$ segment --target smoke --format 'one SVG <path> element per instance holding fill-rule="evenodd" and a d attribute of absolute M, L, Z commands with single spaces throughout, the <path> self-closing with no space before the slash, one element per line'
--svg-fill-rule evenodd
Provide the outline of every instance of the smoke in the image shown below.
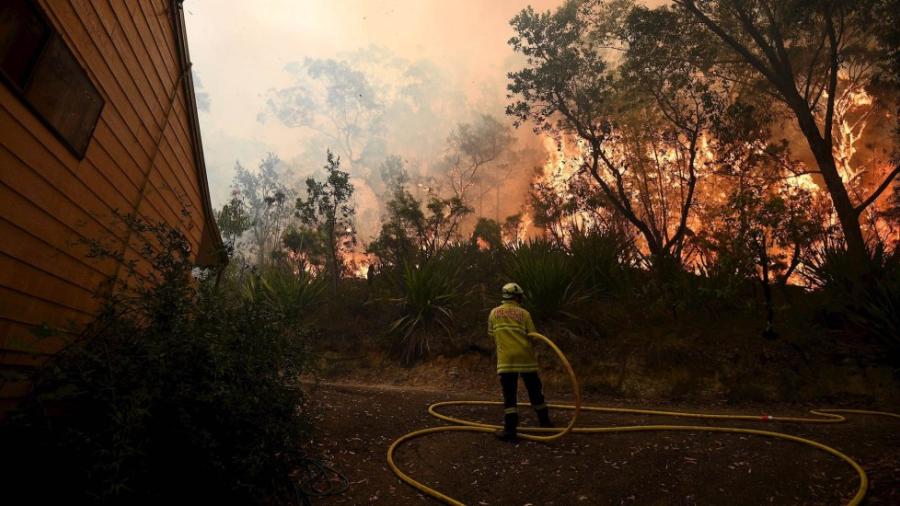
<path fill-rule="evenodd" d="M 204 78 L 197 90 L 205 105 L 215 100 L 216 108 L 205 107 L 200 118 L 213 204 L 220 207 L 227 199 L 236 161 L 253 168 L 270 152 L 279 156 L 295 178 L 289 183 L 302 192 L 305 177 L 320 175 L 328 147 L 340 155 L 356 186 L 357 220 L 362 239 L 367 240 L 378 231 L 387 191 L 377 169 L 389 155 L 400 156 L 421 198 L 430 189 L 440 187 L 443 159 L 447 154 L 447 138 L 459 123 L 471 123 L 485 113 L 509 125 L 504 115 L 506 74 L 523 64 L 506 43 L 513 33 L 508 21 L 525 5 L 515 0 L 444 2 L 343 0 L 309 3 L 292 0 L 268 0 L 264 2 L 222 2 L 218 0 L 190 0 L 187 19 L 189 40 L 194 69 Z M 526 127 L 513 132 L 516 142 L 501 164 L 485 166 L 482 195 L 474 203 L 478 214 L 501 219 L 520 211 L 534 167 L 543 165 L 547 156 L 539 140 Z M 345 106 L 362 113 L 356 125 L 341 132 L 327 113 Z M 327 95 L 329 81 L 347 90 L 359 88 L 355 101 Z M 556 7 L 562 0 L 540 0 L 532 3 L 539 11 Z"/>
<path fill-rule="evenodd" d="M 509 215 L 520 212 L 534 167 L 542 164 L 546 156 L 537 137 L 528 129 L 514 130 L 510 120 L 504 117 L 505 95 L 492 92 L 503 83 L 483 84 L 465 93 L 467 83 L 460 81 L 458 75 L 430 60 L 409 61 L 380 46 L 372 46 L 324 58 L 307 58 L 287 63 L 282 71 L 291 77 L 286 86 L 266 90 L 265 107 L 256 118 L 263 125 L 274 123 L 293 132 L 302 147 L 299 153 L 287 161 L 298 181 L 318 174 L 327 148 L 341 156 L 342 168 L 350 173 L 356 191 L 354 197 L 357 210 L 357 229 L 364 242 L 377 235 L 384 205 L 390 198 L 390 191 L 381 174 L 381 168 L 389 158 L 398 160 L 413 188 L 428 188 L 419 194 L 450 197 L 460 190 L 452 181 L 455 170 L 463 173 L 471 187 L 466 193 L 467 203 L 476 210 L 472 219 L 482 216 L 501 221 Z M 489 149 L 494 138 L 512 138 L 501 149 L 486 155 L 478 151 L 478 143 L 486 143 Z M 458 139 L 459 132 L 470 133 L 472 138 Z"/>
<path fill-rule="evenodd" d="M 192 70 L 192 79 L 194 87 L 197 106 L 198 110 L 202 112 L 209 112 L 210 110 L 211 101 L 209 95 L 204 88 L 201 80 L 195 71 Z"/>

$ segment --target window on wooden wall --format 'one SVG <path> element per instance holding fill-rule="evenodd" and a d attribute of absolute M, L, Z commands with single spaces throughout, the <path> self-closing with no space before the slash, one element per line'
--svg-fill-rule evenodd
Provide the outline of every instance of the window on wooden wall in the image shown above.
<path fill-rule="evenodd" d="M 59 34 L 54 31 L 33 0 L 0 0 L 0 76 L 13 90 L 42 120 L 78 158 L 83 158 L 104 103 L 102 97 Z"/>

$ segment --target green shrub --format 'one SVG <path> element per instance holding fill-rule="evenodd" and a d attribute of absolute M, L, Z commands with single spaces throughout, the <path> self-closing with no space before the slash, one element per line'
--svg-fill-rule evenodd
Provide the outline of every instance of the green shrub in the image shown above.
<path fill-rule="evenodd" d="M 179 231 L 134 220 L 132 224 L 144 237 L 144 251 L 155 270 L 145 275 L 132 263 L 127 286 L 121 286 L 105 305 L 102 313 L 80 338 L 40 370 L 32 393 L 0 429 L 0 445 L 3 449 L 4 499 L 22 496 L 34 505 L 62 499 L 70 503 L 255 503 L 298 500 L 300 495 L 290 477 L 303 457 L 299 446 L 308 432 L 298 377 L 306 358 L 301 329 L 261 295 L 261 287 L 254 288 L 255 297 L 242 297 L 233 292 L 217 290 L 211 281 L 192 279 L 189 243 Z M 98 245 L 95 249 L 97 256 L 116 255 Z"/>
<path fill-rule="evenodd" d="M 586 292 L 580 288 L 576 281 L 580 276 L 570 256 L 565 250 L 551 242 L 543 239 L 536 239 L 527 241 L 513 249 L 506 258 L 505 273 L 509 279 L 521 285 L 525 292 L 525 304 L 536 320 L 544 321 L 562 318 L 576 318 L 575 312 L 578 305 L 587 299 Z"/>
<path fill-rule="evenodd" d="M 699 274 L 693 282 L 694 291 L 698 297 L 717 306 L 732 306 L 746 294 L 746 289 L 754 280 L 755 266 L 748 264 L 748 258 L 725 249 L 718 251 L 714 259 L 701 262 L 698 266 Z M 682 276 L 690 279 L 691 275 Z"/>
<path fill-rule="evenodd" d="M 749 310 L 754 305 L 754 279 L 746 277 L 742 277 L 729 268 L 727 263 L 716 263 L 699 266 L 698 272 L 681 271 L 675 273 L 663 283 L 663 299 L 670 305 L 670 309 L 677 315 L 686 315 L 695 313 L 698 309 L 709 316 L 717 318 L 725 314 L 734 316 L 736 312 Z"/>
<path fill-rule="evenodd" d="M 441 254 L 442 260 L 452 262 L 459 267 L 458 276 L 459 281 L 468 289 L 475 290 L 484 289 L 488 298 L 484 303 L 493 304 L 495 297 L 499 297 L 501 287 L 503 283 L 503 261 L 506 251 L 503 247 L 483 249 L 472 243 L 460 243 L 449 247 Z"/>
<path fill-rule="evenodd" d="M 448 254 L 438 254 L 417 264 L 407 263 L 403 268 L 395 284 L 395 290 L 401 296 L 389 299 L 393 303 L 401 307 L 401 316 L 392 323 L 387 331 L 389 335 L 399 337 L 397 345 L 403 361 L 408 364 L 423 357 L 431 351 L 433 333 L 444 333 L 451 339 L 454 325 L 453 311 L 464 296 L 460 279 L 462 267 L 458 255 Z"/>

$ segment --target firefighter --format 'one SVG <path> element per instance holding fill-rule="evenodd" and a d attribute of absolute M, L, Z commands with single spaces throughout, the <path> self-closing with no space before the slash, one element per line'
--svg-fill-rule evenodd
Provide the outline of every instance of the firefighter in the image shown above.
<path fill-rule="evenodd" d="M 517 407 L 517 397 L 518 379 L 521 374 L 528 393 L 530 402 L 537 415 L 541 427 L 553 427 L 549 415 L 549 410 L 543 395 L 541 381 L 538 375 L 538 366 L 529 333 L 536 332 L 530 313 L 521 306 L 524 290 L 517 283 L 507 283 L 502 288 L 502 304 L 491 311 L 488 323 L 488 333 L 495 341 L 497 353 L 497 370 L 502 388 L 504 403 L 504 428 L 496 433 L 497 437 L 505 441 L 515 441 L 519 419 Z"/>

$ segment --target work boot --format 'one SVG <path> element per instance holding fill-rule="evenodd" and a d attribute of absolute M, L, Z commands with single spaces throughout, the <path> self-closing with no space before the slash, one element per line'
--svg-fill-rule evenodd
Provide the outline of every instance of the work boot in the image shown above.
<path fill-rule="evenodd" d="M 517 440 L 518 413 L 506 413 L 504 417 L 504 428 L 496 431 L 495 435 L 499 440 L 511 442 Z"/>
<path fill-rule="evenodd" d="M 507 442 L 515 442 L 517 439 L 517 432 L 510 432 L 505 429 L 499 429 L 494 432 L 495 437 L 502 441 Z"/>
<path fill-rule="evenodd" d="M 551 420 L 549 416 L 549 407 L 544 407 L 535 411 L 538 417 L 540 427 L 545 428 L 551 428 L 555 427 Z"/>

